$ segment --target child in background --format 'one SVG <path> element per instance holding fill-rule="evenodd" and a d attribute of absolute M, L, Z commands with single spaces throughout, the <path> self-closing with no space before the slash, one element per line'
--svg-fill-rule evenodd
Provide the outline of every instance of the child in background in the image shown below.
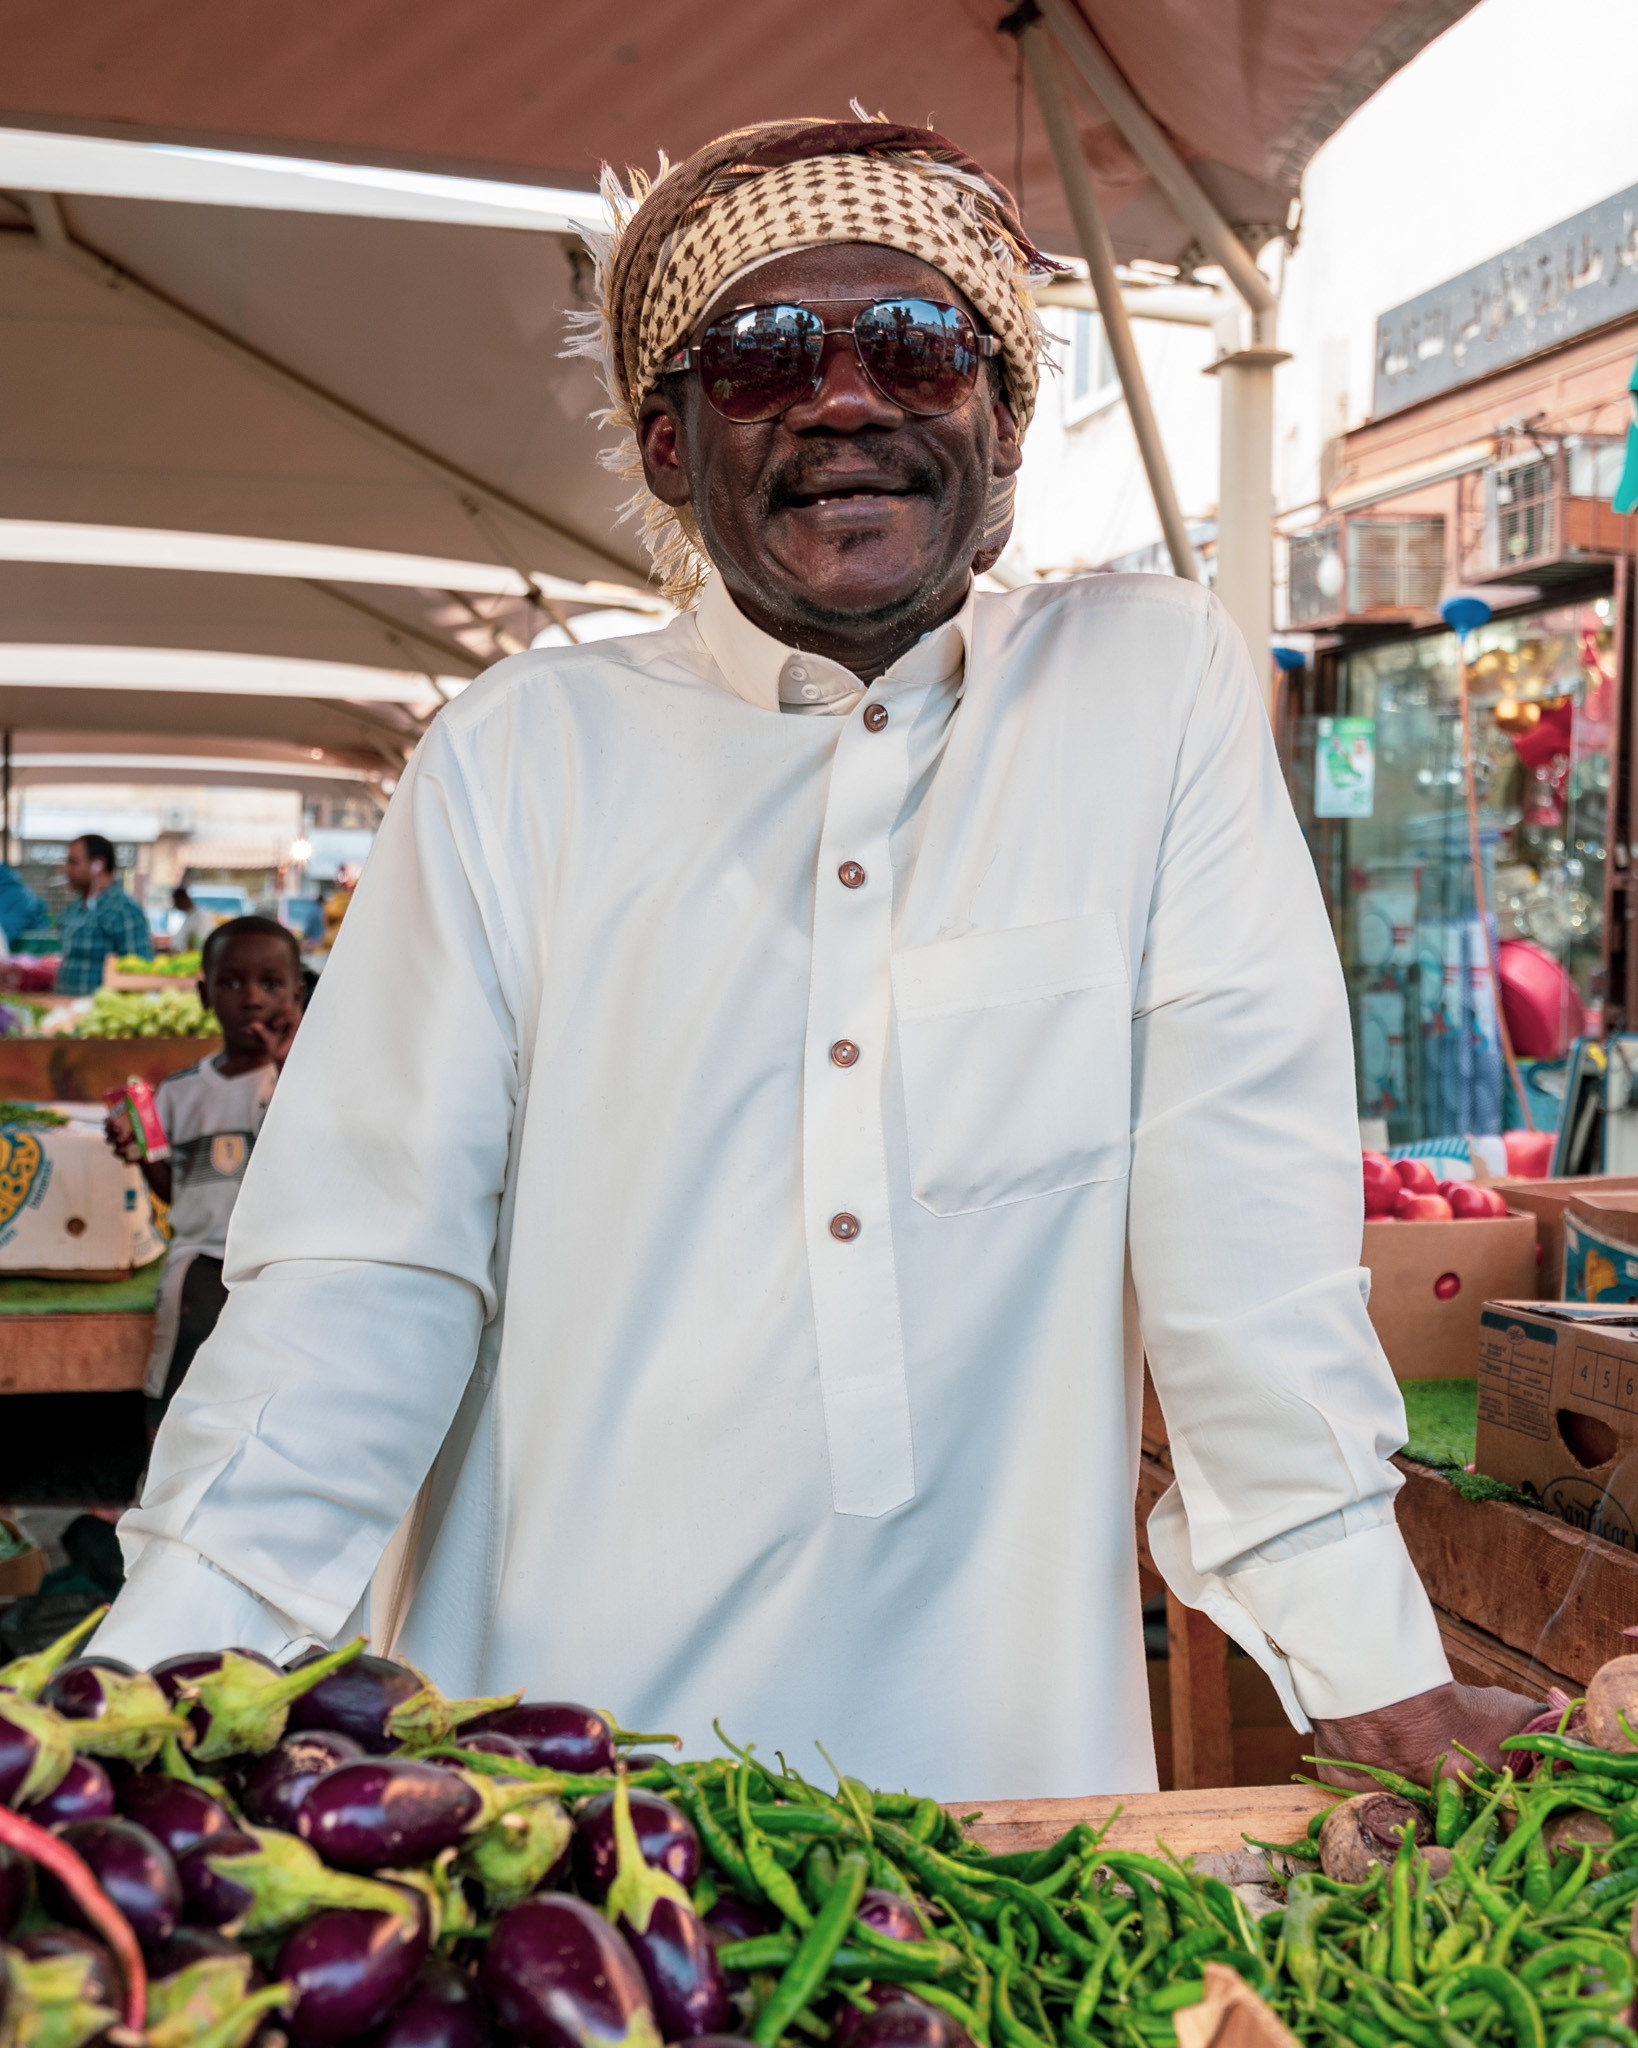
<path fill-rule="evenodd" d="M 269 918 L 246 916 L 216 926 L 204 943 L 199 996 L 218 1019 L 224 1042 L 222 1051 L 164 1079 L 155 1090 L 155 1103 L 172 1155 L 159 1163 L 141 1158 L 125 1111 L 114 1112 L 105 1125 L 109 1141 L 122 1159 L 139 1164 L 153 1193 L 169 1205 L 173 1236 L 160 1289 L 147 1380 L 150 1438 L 199 1348 L 211 1334 L 227 1296 L 222 1277 L 228 1222 L 248 1160 L 301 1015 L 304 990 L 299 946 L 293 934 Z"/>

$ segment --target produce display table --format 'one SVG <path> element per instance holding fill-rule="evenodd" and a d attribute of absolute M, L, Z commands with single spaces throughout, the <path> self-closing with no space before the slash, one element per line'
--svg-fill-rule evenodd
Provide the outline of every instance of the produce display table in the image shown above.
<path fill-rule="evenodd" d="M 23 1394 L 127 1391 L 141 1388 L 151 1346 L 155 1295 L 161 1261 L 124 1280 L 106 1282 L 0 1277 L 0 1394 Z"/>
<path fill-rule="evenodd" d="M 1080 1821 L 1100 1828 L 1115 1815 L 1103 1842 L 1113 1850 L 1153 1854 L 1162 1843 L 1179 1857 L 1243 1850 L 1245 1836 L 1276 1843 L 1295 1841 L 1303 1835 L 1312 1816 L 1342 1795 L 1294 1784 L 1080 1798 L 951 1803 L 948 1809 L 963 1818 L 968 1833 L 996 1854 L 1044 1848 Z"/>
<path fill-rule="evenodd" d="M 0 1100 L 31 1102 L 94 1102 L 135 1074 L 151 1085 L 221 1049 L 221 1038 L 182 1038 L 78 1039 L 63 1037 L 0 1039 Z"/>

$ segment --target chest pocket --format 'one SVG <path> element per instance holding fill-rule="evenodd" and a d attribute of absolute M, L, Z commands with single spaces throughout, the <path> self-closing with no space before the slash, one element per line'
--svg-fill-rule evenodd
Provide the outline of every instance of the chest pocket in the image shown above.
<path fill-rule="evenodd" d="M 908 950 L 893 957 L 892 978 L 906 1104 L 912 1193 L 919 1205 L 939 1215 L 964 1214 L 1123 1175 L 1129 1166 L 1131 994 L 1115 914 L 1101 911 L 1055 922 L 978 934 Z"/>

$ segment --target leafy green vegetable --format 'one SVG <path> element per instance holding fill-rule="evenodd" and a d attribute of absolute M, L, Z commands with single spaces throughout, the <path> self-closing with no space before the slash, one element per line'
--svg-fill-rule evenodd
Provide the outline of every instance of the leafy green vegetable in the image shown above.
<path fill-rule="evenodd" d="M 159 991 L 117 991 L 99 988 L 90 999 L 90 1007 L 73 1028 L 75 1038 L 138 1038 L 213 1037 L 220 1032 L 214 1015 L 205 1009 L 191 988 Z"/>

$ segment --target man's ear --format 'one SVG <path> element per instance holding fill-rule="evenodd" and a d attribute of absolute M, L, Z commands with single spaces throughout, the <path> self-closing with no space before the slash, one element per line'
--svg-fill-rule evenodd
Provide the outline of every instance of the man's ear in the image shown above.
<path fill-rule="evenodd" d="M 668 506 L 679 507 L 690 502 L 692 493 L 684 463 L 684 426 L 676 407 L 662 391 L 653 392 L 644 402 L 636 431 L 648 490 Z"/>
<path fill-rule="evenodd" d="M 1022 461 L 1022 448 L 1012 413 L 1004 400 L 997 398 L 992 405 L 993 438 L 992 461 L 992 473 L 999 478 L 1015 475 L 1020 469 Z"/>

